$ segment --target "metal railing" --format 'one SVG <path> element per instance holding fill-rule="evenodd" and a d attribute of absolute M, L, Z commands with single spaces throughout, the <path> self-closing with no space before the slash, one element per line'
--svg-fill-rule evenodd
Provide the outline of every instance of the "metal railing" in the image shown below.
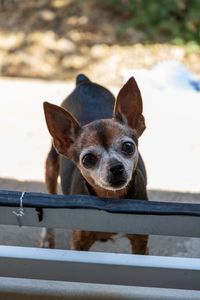
<path fill-rule="evenodd" d="M 78 229 L 94 231 L 115 232 L 138 234 L 161 235 L 200 237 L 200 204 L 159 202 L 121 199 L 123 200 L 103 199 L 91 196 L 73 195 L 52 195 L 36 193 L 24 193 L 12 191 L 0 191 L 0 224 L 27 226 Z M 200 290 L 200 259 L 175 257 L 148 256 L 125 254 L 118 254 L 49 249 L 41 249 L 37 248 L 0 246 L 0 276 L 5 277 L 66 281 L 87 283 L 123 285 L 194 290 Z"/>

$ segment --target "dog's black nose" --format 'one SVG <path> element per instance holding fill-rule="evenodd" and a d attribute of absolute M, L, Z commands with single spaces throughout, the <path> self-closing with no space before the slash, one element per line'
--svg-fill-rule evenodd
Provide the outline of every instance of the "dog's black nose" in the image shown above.
<path fill-rule="evenodd" d="M 122 163 L 117 163 L 115 164 L 110 167 L 110 171 L 112 175 L 116 176 L 118 175 L 122 175 L 124 171 L 124 167 Z"/>
<path fill-rule="evenodd" d="M 123 187 L 127 180 L 127 175 L 123 164 L 120 161 L 114 160 L 111 162 L 110 163 L 109 168 L 108 177 L 107 179 L 109 184 L 114 188 L 118 188 Z"/>

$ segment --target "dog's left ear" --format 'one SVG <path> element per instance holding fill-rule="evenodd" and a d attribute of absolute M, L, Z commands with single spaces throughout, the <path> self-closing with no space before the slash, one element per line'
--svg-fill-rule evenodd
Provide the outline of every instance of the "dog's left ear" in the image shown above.
<path fill-rule="evenodd" d="M 131 77 L 118 93 L 117 99 L 115 103 L 114 112 L 114 118 L 122 122 L 127 123 L 129 127 L 133 128 L 136 132 L 138 137 L 140 137 L 146 127 L 145 124 L 145 120 L 143 114 L 142 116 L 143 108 L 142 99 L 140 91 L 138 86 L 134 77 Z"/>

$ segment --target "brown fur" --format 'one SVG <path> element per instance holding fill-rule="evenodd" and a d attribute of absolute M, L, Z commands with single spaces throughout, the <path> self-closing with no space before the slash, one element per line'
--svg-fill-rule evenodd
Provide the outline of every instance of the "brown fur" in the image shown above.
<path fill-rule="evenodd" d="M 52 150 L 51 150 L 48 155 L 47 159 L 46 160 L 45 177 L 46 186 L 49 193 L 52 194 L 57 194 L 57 181 L 59 174 L 60 167 L 59 160 L 59 156 L 57 155 L 52 156 Z"/>
<path fill-rule="evenodd" d="M 130 78 L 129 80 L 119 92 L 115 105 L 113 119 L 103 119 L 94 121 L 81 127 L 75 118 L 66 110 L 57 106 L 47 103 L 44 104 L 45 114 L 48 128 L 53 138 L 55 148 L 62 154 L 74 162 L 89 186 L 88 192 L 99 197 L 110 198 L 127 198 L 147 200 L 146 189 L 146 183 L 141 172 L 138 170 L 136 175 L 130 181 L 133 186 L 133 189 L 128 185 L 120 189 L 107 189 L 96 183 L 94 179 L 90 175 L 90 170 L 85 169 L 81 164 L 79 157 L 83 150 L 92 147 L 103 147 L 105 151 L 109 150 L 113 143 L 124 136 L 129 137 L 138 145 L 138 139 L 145 129 L 145 122 L 142 113 L 142 101 L 140 91 L 134 78 Z M 109 240 L 116 233 L 93 232 L 78 230 L 73 231 L 70 244 L 72 249 L 79 250 L 89 250 L 95 241 L 100 240 Z M 59 155 L 51 150 L 46 161 L 46 182 L 49 193 L 56 193 L 56 186 L 59 169 Z M 131 244 L 132 249 L 132 253 L 143 254 L 148 254 L 148 249 L 147 247 L 148 239 L 147 235 L 128 234 L 127 236 Z M 132 172 L 136 172 L 134 168 Z M 135 191 L 135 184 L 137 189 Z"/>
<path fill-rule="evenodd" d="M 113 235 L 113 233 L 101 232 L 93 232 L 87 231 L 75 230 L 74 232 L 73 230 L 72 238 L 70 244 L 72 250 L 75 250 L 88 251 L 93 244 L 97 241 L 106 241 L 110 239 Z"/>
<path fill-rule="evenodd" d="M 88 147 L 91 145 L 102 145 L 106 150 L 112 143 L 112 142 L 121 136 L 125 136 L 123 135 L 129 136 L 134 139 L 136 139 L 136 134 L 134 134 L 134 130 L 131 129 L 124 125 L 117 122 L 113 119 L 107 119 L 103 120 L 98 120 L 94 122 L 83 127 L 82 130 L 75 143 L 74 148 L 78 149 L 86 147 Z"/>
<path fill-rule="evenodd" d="M 74 232 L 73 230 L 72 238 L 70 242 L 70 249 L 75 250 L 88 251 L 96 241 L 103 241 L 112 240 L 112 236 L 116 234 L 114 233 L 100 232 L 93 232 L 87 231 L 75 230 Z M 148 254 L 148 249 L 147 245 L 148 241 L 148 236 L 146 235 L 129 235 L 131 234 L 127 235 L 131 245 L 131 249 L 133 254 Z"/>
<path fill-rule="evenodd" d="M 51 194 L 57 194 L 57 182 L 59 174 L 60 168 L 60 159 L 58 154 L 55 150 L 53 146 L 52 146 L 50 151 L 47 157 L 45 165 L 45 184 L 46 182 L 47 191 Z M 43 228 L 43 230 L 39 240 L 39 246 L 45 248 L 55 248 L 55 238 L 54 229 L 50 228 Z"/>
<path fill-rule="evenodd" d="M 74 155 L 75 157 L 79 156 L 79 152 L 83 149 L 89 147 L 90 145 L 94 146 L 95 145 L 102 145 L 106 149 L 118 138 L 125 136 L 123 135 L 129 136 L 137 141 L 137 140 L 132 129 L 119 123 L 114 120 L 108 120 L 99 120 L 94 122 L 94 124 L 90 124 L 83 127 L 82 131 L 77 138 L 73 146 L 73 150 L 69 153 L 72 153 L 71 159 L 75 160 Z M 92 186 L 96 196 L 100 197 L 111 198 L 121 198 L 125 195 L 127 191 L 127 187 L 119 190 L 107 190 L 95 184 L 94 180 L 88 175 L 86 179 L 88 183 Z"/>

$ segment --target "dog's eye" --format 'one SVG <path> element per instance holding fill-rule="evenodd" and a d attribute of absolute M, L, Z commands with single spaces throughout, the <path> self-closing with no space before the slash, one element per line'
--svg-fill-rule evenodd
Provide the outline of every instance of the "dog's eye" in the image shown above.
<path fill-rule="evenodd" d="M 97 163 L 98 159 L 97 156 L 93 155 L 95 154 L 89 153 L 85 155 L 84 155 L 82 159 L 83 166 L 86 168 L 90 168 L 94 167 Z"/>
<path fill-rule="evenodd" d="M 126 154 L 130 155 L 134 153 L 135 149 L 135 147 L 133 143 L 131 142 L 124 142 L 122 145 L 121 149 L 124 154 Z"/>

